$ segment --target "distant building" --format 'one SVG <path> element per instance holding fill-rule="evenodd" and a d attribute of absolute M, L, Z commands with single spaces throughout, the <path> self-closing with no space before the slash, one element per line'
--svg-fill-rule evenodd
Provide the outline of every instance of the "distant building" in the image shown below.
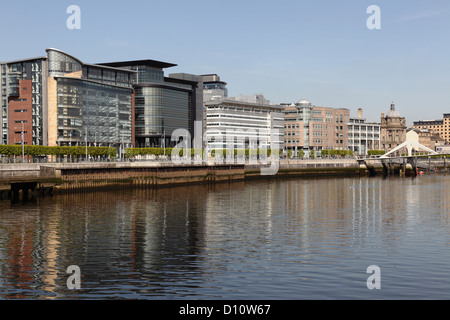
<path fill-rule="evenodd" d="M 227 99 L 236 101 L 252 103 L 264 105 L 270 105 L 270 100 L 265 99 L 263 95 L 261 94 L 255 94 L 251 95 L 240 95 L 235 97 L 231 97 Z"/>
<path fill-rule="evenodd" d="M 444 114 L 442 120 L 422 120 L 413 122 L 413 128 L 420 129 L 418 130 L 424 129 L 439 135 L 445 142 L 445 143 L 449 144 L 450 142 L 450 113 L 446 114 Z"/>
<path fill-rule="evenodd" d="M 444 144 L 444 140 L 437 134 L 436 134 L 432 131 L 426 129 L 409 128 L 407 131 L 406 136 L 406 140 L 410 140 L 419 143 L 428 148 L 436 151 L 436 147 Z"/>
<path fill-rule="evenodd" d="M 228 94 L 227 83 L 220 80 L 220 77 L 216 74 L 208 74 L 206 75 L 202 75 L 203 85 L 203 96 L 204 102 L 215 100 L 226 99 L 228 98 Z"/>
<path fill-rule="evenodd" d="M 286 149 L 294 151 L 295 153 L 299 150 L 304 150 L 306 158 L 311 150 L 318 151 L 329 149 L 330 150 L 348 150 L 348 126 L 350 115 L 349 109 L 339 108 L 340 109 L 313 106 L 310 101 L 303 99 L 296 103 L 286 104 L 282 103 L 285 123 L 285 141 Z"/>
<path fill-rule="evenodd" d="M 284 149 L 284 119 L 281 106 L 238 101 L 234 99 L 217 99 L 205 102 L 205 114 L 207 130 L 206 139 L 207 148 L 223 149 L 228 148 L 242 149 L 257 148 L 270 148 L 275 147 L 269 143 L 272 141 L 277 143 L 280 150 Z M 231 145 L 227 144 L 231 141 Z"/>
<path fill-rule="evenodd" d="M 366 119 L 362 118 L 362 111 L 361 107 L 358 111 L 358 117 L 354 118 L 350 118 L 350 122 L 348 124 L 348 140 L 349 138 L 348 146 L 349 150 L 353 151 L 357 155 L 367 155 L 369 150 L 378 150 L 380 147 L 380 123 L 366 123 Z"/>
<path fill-rule="evenodd" d="M 381 150 L 389 151 L 394 148 L 398 146 L 406 140 L 406 122 L 405 118 L 400 116 L 400 115 L 395 109 L 395 104 L 391 103 L 390 111 L 385 116 L 382 112 L 381 117 L 380 138 Z"/>

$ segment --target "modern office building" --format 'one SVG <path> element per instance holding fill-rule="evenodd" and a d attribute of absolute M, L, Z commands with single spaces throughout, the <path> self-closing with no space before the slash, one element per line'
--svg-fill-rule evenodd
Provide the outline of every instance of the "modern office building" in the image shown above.
<path fill-rule="evenodd" d="M 201 77 L 185 74 L 174 74 L 169 77 L 164 77 L 164 69 L 176 66 L 175 64 L 153 60 L 136 60 L 130 61 L 103 63 L 99 65 L 134 71 L 133 84 L 135 91 L 135 147 L 151 147 L 174 146 L 177 142 L 171 141 L 171 135 L 175 129 L 187 129 L 194 138 L 194 121 L 202 121 L 202 112 L 203 106 L 201 82 Z"/>
<path fill-rule="evenodd" d="M 392 103 L 389 111 L 385 116 L 383 112 L 381 115 L 380 138 L 380 149 L 385 151 L 389 151 L 395 148 L 401 144 L 406 141 L 406 121 L 404 117 L 401 117 L 399 113 L 395 109 L 395 105 L 396 104 Z"/>
<path fill-rule="evenodd" d="M 227 83 L 220 80 L 220 77 L 216 74 L 208 74 L 202 75 L 203 85 L 203 96 L 204 102 L 213 100 L 228 99 L 228 94 Z"/>
<path fill-rule="evenodd" d="M 94 145 L 124 148 L 133 146 L 134 140 L 134 97 L 132 80 L 135 72 L 112 67 L 87 64 L 64 52 L 56 49 L 46 49 L 47 56 L 1 63 L 2 79 L 0 83 L 2 118 L 2 144 L 20 144 L 23 131 L 24 143 L 29 144 L 54 146 L 61 145 Z"/>
<path fill-rule="evenodd" d="M 174 73 L 169 75 L 169 79 L 178 79 L 187 83 L 188 83 L 192 86 L 190 96 L 191 94 L 192 106 L 192 117 L 190 125 L 189 130 L 191 134 L 191 138 L 196 138 L 194 137 L 195 131 L 194 127 L 196 121 L 202 121 L 202 132 L 206 132 L 206 123 L 204 120 L 204 111 L 203 80 L 203 76 L 185 73 Z"/>
<path fill-rule="evenodd" d="M 259 104 L 264 105 L 270 105 L 270 100 L 265 99 L 263 95 L 263 94 L 243 95 L 241 93 L 241 95 L 234 97 L 227 98 L 230 100 Z"/>
<path fill-rule="evenodd" d="M 21 144 L 22 140 L 21 136 L 23 131 L 24 143 L 29 145 L 34 144 L 44 144 L 44 138 L 43 124 L 44 120 L 44 107 L 46 95 L 44 94 L 45 84 L 48 72 L 47 61 L 47 57 L 41 57 L 5 62 L 0 64 L 1 77 L 0 78 L 0 86 L 1 98 L 0 102 L 2 114 L 1 139 L 1 144 Z"/>
<path fill-rule="evenodd" d="M 443 115 L 443 119 L 439 120 L 422 120 L 413 122 L 413 126 L 411 127 L 421 130 L 423 129 L 438 135 L 444 140 L 446 144 L 450 144 L 450 113 L 448 113 Z"/>
<path fill-rule="evenodd" d="M 310 101 L 303 99 L 296 103 L 285 103 L 281 105 L 284 107 L 285 133 L 285 141 L 286 149 L 294 151 L 294 154 L 303 149 L 305 157 L 309 157 L 311 149 L 318 153 L 322 150 L 347 150 L 348 146 L 348 126 L 350 115 L 349 109 L 341 108 L 334 108 L 313 106 Z"/>
<path fill-rule="evenodd" d="M 379 150 L 380 146 L 380 123 L 367 123 L 365 118 L 363 118 L 363 111 L 360 107 L 358 110 L 358 117 L 351 117 L 349 123 L 347 124 L 348 128 L 348 146 L 349 150 L 353 151 L 355 155 L 367 155 L 369 150 Z"/>
<path fill-rule="evenodd" d="M 284 119 L 281 106 L 238 101 L 234 99 L 217 99 L 205 102 L 205 114 L 207 130 L 206 137 L 206 142 L 208 149 L 222 149 L 231 148 L 238 149 L 275 148 L 274 141 L 281 151 L 284 147 Z"/>

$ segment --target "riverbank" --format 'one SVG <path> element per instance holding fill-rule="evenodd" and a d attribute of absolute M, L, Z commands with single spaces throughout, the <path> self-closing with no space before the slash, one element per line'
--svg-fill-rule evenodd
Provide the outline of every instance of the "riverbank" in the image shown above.
<path fill-rule="evenodd" d="M 375 160 L 368 160 L 363 166 L 355 159 L 317 159 L 313 160 L 281 160 L 275 164 L 273 174 L 266 175 L 262 174 L 263 169 L 270 167 L 259 164 L 217 164 L 213 163 L 189 164 L 176 164 L 172 162 L 121 162 L 99 163 L 94 162 L 76 163 L 34 164 L 8 164 L 0 166 L 0 198 L 7 199 L 30 193 L 34 195 L 71 192 L 100 189 L 114 189 L 120 187 L 134 187 L 149 188 L 196 184 L 208 184 L 256 179 L 267 179 L 295 177 L 359 176 L 384 174 L 389 173 L 411 175 L 416 173 L 411 168 L 399 166 L 393 166 L 388 173 L 381 163 Z"/>

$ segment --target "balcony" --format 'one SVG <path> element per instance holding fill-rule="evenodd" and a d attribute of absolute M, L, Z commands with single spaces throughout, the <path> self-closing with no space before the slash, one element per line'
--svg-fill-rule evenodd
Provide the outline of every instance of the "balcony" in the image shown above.
<path fill-rule="evenodd" d="M 10 97 L 19 97 L 20 94 L 19 89 L 19 85 L 10 85 L 8 88 L 7 92 L 7 96 Z"/>
<path fill-rule="evenodd" d="M 9 73 L 8 78 L 8 85 L 7 96 L 10 97 L 18 97 L 20 94 L 19 87 L 20 89 L 20 73 L 16 72 L 12 73 Z"/>

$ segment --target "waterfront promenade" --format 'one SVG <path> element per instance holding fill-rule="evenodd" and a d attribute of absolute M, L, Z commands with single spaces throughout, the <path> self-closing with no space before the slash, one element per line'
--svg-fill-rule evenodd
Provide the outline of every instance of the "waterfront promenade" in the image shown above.
<path fill-rule="evenodd" d="M 76 190 L 125 186 L 147 186 L 151 187 L 198 183 L 211 183 L 242 180 L 254 178 L 267 178 L 291 175 L 320 174 L 360 174 L 360 167 L 355 159 L 326 159 L 322 160 L 279 160 L 273 175 L 262 175 L 261 170 L 271 165 L 240 163 L 224 163 L 209 162 L 185 164 L 178 164 L 171 161 L 121 162 L 90 162 L 68 163 L 27 163 L 5 164 L 0 165 L 0 189 L 3 198 L 10 197 L 10 192 L 30 191 L 36 192 L 49 190 L 53 191 Z"/>
<path fill-rule="evenodd" d="M 311 177 L 344 175 L 349 176 L 365 175 L 381 173 L 397 173 L 403 169 L 399 166 L 391 172 L 386 172 L 385 167 L 375 159 L 366 161 L 366 165 L 361 165 L 357 159 L 323 159 L 298 160 L 284 159 L 263 165 L 259 163 L 255 164 L 234 162 L 230 164 L 213 162 L 208 162 L 181 164 L 170 161 L 100 162 L 58 163 L 27 163 L 5 164 L 0 165 L 0 198 L 6 199 L 30 192 L 34 194 L 83 190 L 104 189 L 129 186 L 142 187 L 157 187 L 190 184 L 205 184 L 246 180 L 253 179 L 266 179 L 302 176 Z M 276 165 L 272 175 L 262 174 L 262 170 L 274 164 Z M 436 168 L 441 165 L 437 160 Z"/>

